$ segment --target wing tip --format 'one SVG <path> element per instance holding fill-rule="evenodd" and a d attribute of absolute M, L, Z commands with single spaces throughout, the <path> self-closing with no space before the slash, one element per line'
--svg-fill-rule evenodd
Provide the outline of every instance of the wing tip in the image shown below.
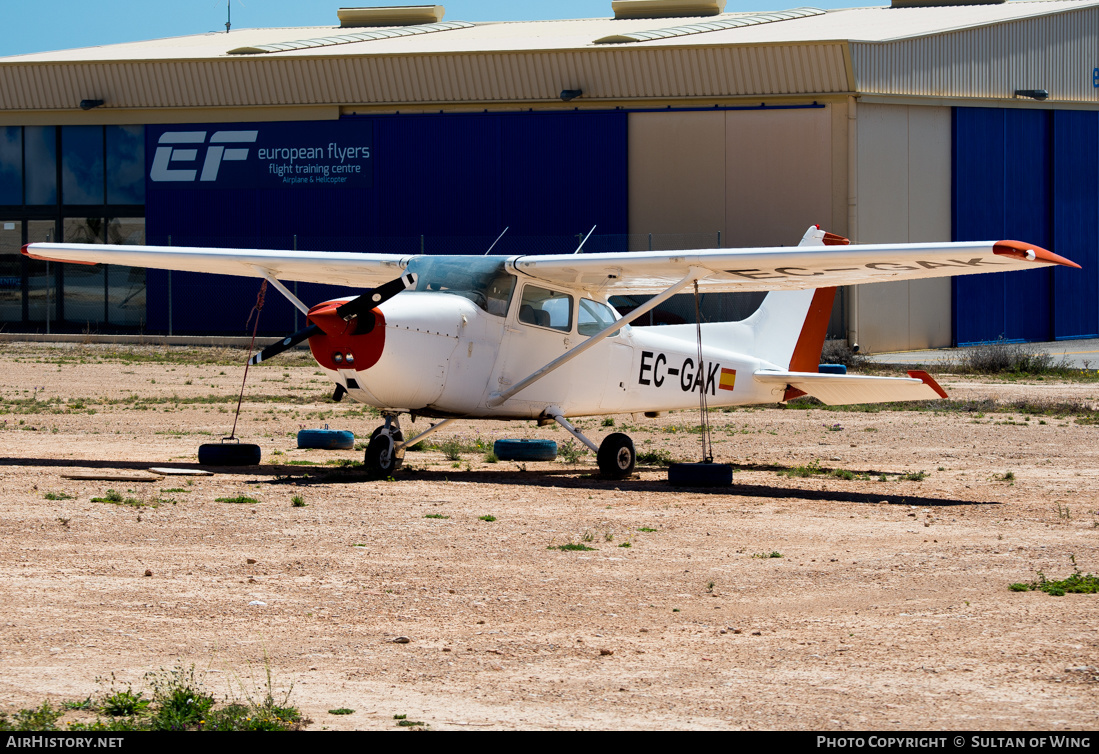
<path fill-rule="evenodd" d="M 948 394 L 926 371 L 916 370 L 911 370 L 907 372 L 909 377 L 920 380 L 925 384 L 930 387 L 942 398 L 948 398 Z"/>
<path fill-rule="evenodd" d="M 21 254 L 29 258 L 41 261 L 60 263 L 66 263 L 79 264 L 89 266 L 93 266 L 98 264 L 94 262 L 58 259 L 39 255 L 31 253 L 30 248 L 31 244 L 27 243 L 21 247 Z"/>
<path fill-rule="evenodd" d="M 1070 260 L 1041 247 L 1023 242 L 1010 240 L 1003 240 L 994 244 L 993 251 L 997 255 L 1028 261 L 1059 265 L 1077 269 L 1082 269 L 1080 265 Z"/>

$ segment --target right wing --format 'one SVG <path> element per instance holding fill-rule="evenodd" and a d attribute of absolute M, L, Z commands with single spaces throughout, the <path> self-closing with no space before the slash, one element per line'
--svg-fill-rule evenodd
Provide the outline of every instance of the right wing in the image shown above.
<path fill-rule="evenodd" d="M 409 255 L 208 248 L 91 244 L 35 243 L 23 247 L 23 253 L 30 258 L 50 261 L 86 264 L 106 264 L 254 277 L 264 277 L 262 270 L 281 280 L 320 283 L 372 288 L 398 277 L 414 256 Z"/>

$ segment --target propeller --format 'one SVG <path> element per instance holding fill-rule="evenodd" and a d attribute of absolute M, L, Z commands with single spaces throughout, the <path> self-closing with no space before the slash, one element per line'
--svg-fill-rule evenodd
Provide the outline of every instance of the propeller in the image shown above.
<path fill-rule="evenodd" d="M 362 316 L 407 289 L 415 286 L 417 278 L 414 273 L 407 273 L 398 278 L 383 284 L 335 308 L 335 315 L 346 322 L 361 317 L 352 334 L 365 334 L 370 332 L 376 324 L 373 314 L 369 317 Z M 324 330 L 316 324 L 312 324 L 267 347 L 250 358 L 249 365 L 256 365 L 277 355 L 295 346 Z"/>
<path fill-rule="evenodd" d="M 315 325 L 311 325 L 282 340 L 265 348 L 260 352 L 252 356 L 247 363 L 250 365 L 256 365 L 281 353 L 293 347 L 317 333 L 321 332 L 321 328 Z"/>
<path fill-rule="evenodd" d="M 336 308 L 336 315 L 348 322 L 353 317 L 366 313 L 416 284 L 416 274 L 408 273 L 398 278 L 383 284 L 369 292 L 361 295 Z M 364 321 L 360 323 L 357 332 L 368 333 L 373 327 L 372 320 L 368 326 Z"/>

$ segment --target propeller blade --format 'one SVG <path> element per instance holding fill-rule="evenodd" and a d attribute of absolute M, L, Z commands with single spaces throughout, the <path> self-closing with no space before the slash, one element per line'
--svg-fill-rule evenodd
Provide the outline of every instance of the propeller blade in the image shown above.
<path fill-rule="evenodd" d="M 417 277 L 414 273 L 407 273 L 398 278 L 383 284 L 361 295 L 342 305 L 336 309 L 336 314 L 346 320 L 365 313 L 380 305 L 407 289 L 415 286 Z"/>
<path fill-rule="evenodd" d="M 309 338 L 313 335 L 321 332 L 321 328 L 315 325 L 310 326 L 291 335 L 264 349 L 259 353 L 252 356 L 248 363 L 250 365 L 256 365 L 281 353 Z"/>

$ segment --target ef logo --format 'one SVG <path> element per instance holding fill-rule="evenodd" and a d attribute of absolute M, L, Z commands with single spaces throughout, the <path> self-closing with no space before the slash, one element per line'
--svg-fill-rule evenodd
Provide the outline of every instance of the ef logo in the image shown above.
<path fill-rule="evenodd" d="M 151 180 L 158 182 L 194 182 L 197 176 L 203 182 L 216 181 L 222 161 L 238 161 L 247 160 L 249 148 L 228 148 L 224 145 L 255 143 L 259 131 L 215 131 L 207 143 L 207 131 L 166 132 L 159 138 L 150 173 Z M 200 177 L 197 167 L 199 156 L 198 146 L 206 146 Z M 193 169 L 176 168 L 171 163 L 188 163 L 197 166 Z"/>
<path fill-rule="evenodd" d="M 1099 88 L 1099 66 L 1093 70 L 1093 87 Z"/>

